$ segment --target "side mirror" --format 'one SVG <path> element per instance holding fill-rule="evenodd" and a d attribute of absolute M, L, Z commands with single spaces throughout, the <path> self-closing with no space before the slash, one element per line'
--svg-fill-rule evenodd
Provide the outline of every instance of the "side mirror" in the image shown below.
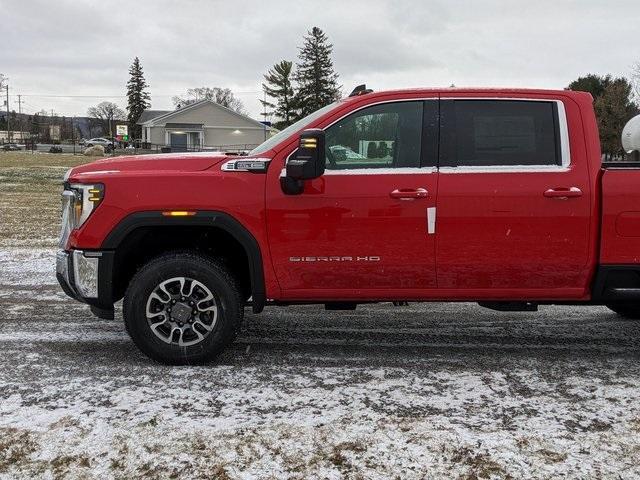
<path fill-rule="evenodd" d="M 304 180 L 314 179 L 319 177 L 324 173 L 326 164 L 325 143 L 325 132 L 320 129 L 309 129 L 303 131 L 300 135 L 298 150 L 289 160 L 286 166 L 286 176 L 281 178 L 281 183 L 283 190 L 286 194 L 300 194 L 304 188 Z"/>

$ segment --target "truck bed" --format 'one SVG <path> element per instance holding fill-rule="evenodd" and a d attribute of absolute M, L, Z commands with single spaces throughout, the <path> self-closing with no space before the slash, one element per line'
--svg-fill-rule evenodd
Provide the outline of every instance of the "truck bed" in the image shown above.
<path fill-rule="evenodd" d="M 603 168 L 601 176 L 602 202 L 602 221 L 600 259 L 600 264 L 640 264 L 640 162 L 613 162 L 603 164 Z"/>
<path fill-rule="evenodd" d="M 619 300 L 623 301 L 640 299 L 640 162 L 610 162 L 603 164 L 600 176 L 601 190 L 601 216 L 600 265 L 592 294 L 594 299 Z"/>

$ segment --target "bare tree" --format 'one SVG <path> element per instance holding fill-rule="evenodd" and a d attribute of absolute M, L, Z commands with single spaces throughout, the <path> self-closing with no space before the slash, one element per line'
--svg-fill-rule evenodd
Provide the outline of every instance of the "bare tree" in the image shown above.
<path fill-rule="evenodd" d="M 232 110 L 242 114 L 246 114 L 242 101 L 235 97 L 233 93 L 229 88 L 209 87 L 199 87 L 186 90 L 188 91 L 186 97 L 174 96 L 172 100 L 177 109 L 201 100 L 210 100 Z"/>
<path fill-rule="evenodd" d="M 93 107 L 90 107 L 87 111 L 88 116 L 98 119 L 105 133 L 109 132 L 109 136 L 113 136 L 114 128 L 114 120 L 126 121 L 127 116 L 125 112 L 113 102 L 108 102 L 104 101 Z"/>
<path fill-rule="evenodd" d="M 637 103 L 640 103 L 640 62 L 638 62 L 632 67 L 631 80 L 635 97 Z"/>

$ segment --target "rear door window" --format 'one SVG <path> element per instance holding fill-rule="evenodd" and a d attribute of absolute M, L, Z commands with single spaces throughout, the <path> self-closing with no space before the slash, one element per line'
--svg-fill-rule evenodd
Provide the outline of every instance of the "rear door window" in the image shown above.
<path fill-rule="evenodd" d="M 440 165 L 446 167 L 484 167 L 547 166 L 562 165 L 558 121 L 558 111 L 556 102 L 507 100 L 445 100 L 441 106 L 442 116 L 442 139 Z"/>

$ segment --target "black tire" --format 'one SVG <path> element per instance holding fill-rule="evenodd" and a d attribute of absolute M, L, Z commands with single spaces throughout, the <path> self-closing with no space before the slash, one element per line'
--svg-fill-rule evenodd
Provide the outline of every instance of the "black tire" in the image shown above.
<path fill-rule="evenodd" d="M 234 339 L 240 327 L 244 312 L 240 290 L 234 277 L 220 262 L 208 257 L 186 252 L 175 252 L 158 257 L 150 261 L 139 270 L 130 282 L 124 297 L 123 314 L 127 331 L 138 348 L 149 357 L 159 362 L 172 365 L 187 365 L 202 364 L 211 361 L 225 349 Z M 213 294 L 217 307 L 216 319 L 207 335 L 196 344 L 184 346 L 164 341 L 153 331 L 147 318 L 147 303 L 152 295 L 163 282 L 176 277 L 185 277 L 199 282 Z M 171 342 L 174 338 L 173 327 L 169 326 Z M 178 334 L 180 341 L 183 334 Z"/>
<path fill-rule="evenodd" d="M 630 319 L 640 319 L 640 303 L 634 302 L 620 302 L 618 303 L 611 303 L 606 305 L 607 307 L 621 316 Z"/>

